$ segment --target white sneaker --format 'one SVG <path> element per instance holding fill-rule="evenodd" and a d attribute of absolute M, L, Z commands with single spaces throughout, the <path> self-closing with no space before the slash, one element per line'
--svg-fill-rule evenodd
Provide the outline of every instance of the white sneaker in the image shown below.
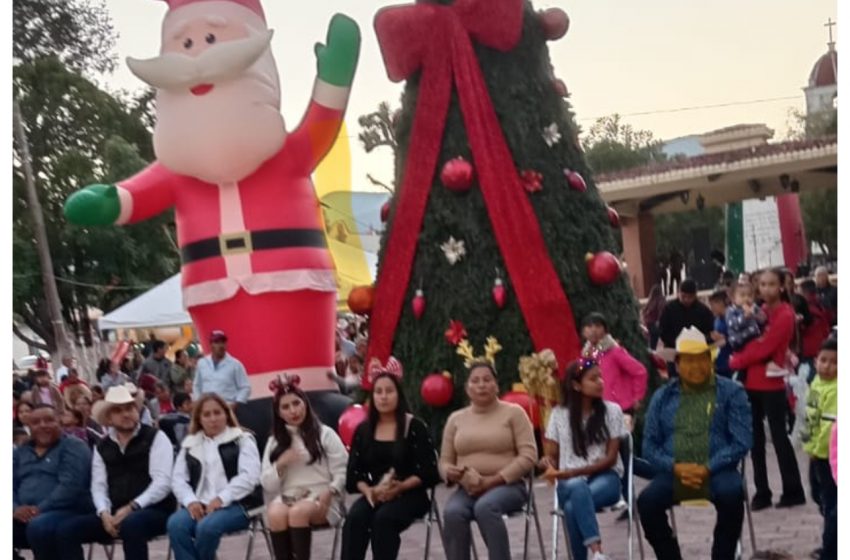
<path fill-rule="evenodd" d="M 591 558 L 590 560 L 611 560 L 608 556 L 601 552 L 595 552 Z"/>

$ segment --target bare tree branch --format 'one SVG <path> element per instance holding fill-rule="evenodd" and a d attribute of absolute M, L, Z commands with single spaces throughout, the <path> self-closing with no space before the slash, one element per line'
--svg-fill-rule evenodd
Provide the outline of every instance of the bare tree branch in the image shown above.
<path fill-rule="evenodd" d="M 13 321 L 13 332 L 19 339 L 27 344 L 32 347 L 48 352 L 50 351 L 49 347 L 45 344 L 37 341 L 29 337 L 22 332 L 17 325 Z"/>

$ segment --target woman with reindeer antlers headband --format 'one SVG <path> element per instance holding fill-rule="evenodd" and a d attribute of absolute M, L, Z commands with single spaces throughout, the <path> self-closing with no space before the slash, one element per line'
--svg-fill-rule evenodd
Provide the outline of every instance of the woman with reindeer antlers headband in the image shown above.
<path fill-rule="evenodd" d="M 363 560 L 371 541 L 373 560 L 394 560 L 398 555 L 401 535 L 414 521 L 427 513 L 430 506 L 427 490 L 440 482 L 435 450 L 426 424 L 411 415 L 401 387 L 402 365 L 392 356 L 384 366 L 374 359 L 370 365 L 368 381 L 372 391 L 368 407 L 368 419 L 357 428 L 352 443 L 347 475 L 347 488 L 350 493 L 360 492 L 363 496 L 355 502 L 348 513 L 343 530 L 342 560 Z"/>
<path fill-rule="evenodd" d="M 267 514 L 275 560 L 304 560 L 310 558 L 312 527 L 326 525 L 337 526 L 342 520 L 342 504 L 348 455 L 341 440 L 335 431 L 318 420 L 306 395 L 299 387 L 300 377 L 287 375 L 270 382 L 270 388 L 274 394 L 272 434 L 266 445 L 262 462 L 261 482 L 266 494 Z"/>
<path fill-rule="evenodd" d="M 501 348 L 495 338 L 489 337 L 485 349 L 485 357 L 474 357 L 470 343 L 464 339 L 458 346 L 458 353 L 467 358 L 465 364 L 469 371 L 465 389 L 471 405 L 453 413 L 448 419 L 443 434 L 440 467 L 445 479 L 450 485 L 457 484 L 461 487 L 449 498 L 444 511 L 445 530 L 443 534 L 447 560 L 468 560 L 470 556 L 471 520 L 475 518 L 486 544 L 490 560 L 510 560 L 510 543 L 502 515 L 520 510 L 528 498 L 522 479 L 532 470 L 537 459 L 537 451 L 532 425 L 525 412 L 519 405 L 499 401 L 497 374 L 494 366 L 495 355 Z"/>

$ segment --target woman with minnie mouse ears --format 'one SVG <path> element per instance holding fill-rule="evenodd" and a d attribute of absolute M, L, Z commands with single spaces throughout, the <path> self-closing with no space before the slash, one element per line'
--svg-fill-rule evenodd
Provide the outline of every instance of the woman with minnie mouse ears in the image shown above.
<path fill-rule="evenodd" d="M 391 356 L 385 365 L 373 360 L 370 364 L 367 381 L 372 390 L 368 406 L 368 418 L 355 430 L 346 478 L 348 492 L 363 494 L 349 510 L 343 530 L 342 560 L 363 560 L 371 543 L 373 560 L 393 560 L 398 557 L 401 533 L 430 510 L 428 489 L 440 482 L 435 450 L 426 425 L 411 414 L 401 386 L 402 365 Z"/>
<path fill-rule="evenodd" d="M 275 560 L 304 560 L 310 558 L 312 527 L 326 525 L 337 526 L 342 520 L 342 505 L 348 455 L 342 442 L 334 430 L 319 421 L 306 395 L 299 386 L 300 379 L 297 375 L 286 375 L 271 382 L 270 388 L 274 394 L 272 434 L 267 442 L 262 462 L 261 482 L 265 491 L 268 520 Z"/>

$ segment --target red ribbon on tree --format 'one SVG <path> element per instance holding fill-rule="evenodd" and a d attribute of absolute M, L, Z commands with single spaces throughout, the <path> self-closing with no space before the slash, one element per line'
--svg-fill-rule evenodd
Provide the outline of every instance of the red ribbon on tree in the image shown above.
<path fill-rule="evenodd" d="M 384 360 L 391 352 L 394 333 L 400 316 L 439 154 L 454 82 L 481 190 L 499 247 L 518 302 L 535 347 L 552 349 L 563 366 L 580 354 L 580 341 L 576 331 L 571 307 L 550 258 L 533 208 L 522 185 L 503 135 L 472 45 L 472 41 L 503 52 L 515 47 L 522 35 L 523 0 L 458 0 L 449 6 L 425 3 L 382 8 L 376 15 L 374 24 L 389 78 L 394 81 L 404 80 L 421 68 L 419 91 L 408 154 L 416 154 L 407 160 L 394 217 L 378 279 L 370 329 L 369 355 Z"/>

